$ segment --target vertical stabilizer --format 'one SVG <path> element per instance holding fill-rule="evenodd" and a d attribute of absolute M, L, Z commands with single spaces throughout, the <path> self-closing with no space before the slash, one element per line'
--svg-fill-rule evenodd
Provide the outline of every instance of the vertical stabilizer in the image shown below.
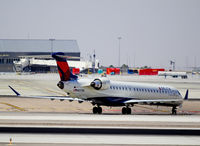
<path fill-rule="evenodd" d="M 63 52 L 58 52 L 56 53 L 52 53 L 52 57 L 55 59 L 56 59 L 57 66 L 61 81 L 63 81 L 76 80 L 78 77 L 72 74 L 70 70 L 69 65 L 68 65 L 66 57 L 65 57 Z"/>

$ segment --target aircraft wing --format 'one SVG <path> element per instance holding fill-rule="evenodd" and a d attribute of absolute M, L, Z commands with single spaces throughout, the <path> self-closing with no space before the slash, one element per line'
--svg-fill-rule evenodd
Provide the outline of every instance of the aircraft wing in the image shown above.
<path fill-rule="evenodd" d="M 131 99 L 132 100 L 128 100 L 123 103 L 128 104 L 135 104 L 139 103 L 137 104 L 142 103 L 140 104 L 144 103 L 148 104 L 149 103 L 159 103 L 174 102 L 181 101 L 181 99 L 159 99 L 145 100 Z"/>
<path fill-rule="evenodd" d="M 6 95 L 4 96 L 8 97 L 17 98 L 15 97 L 20 98 L 28 98 L 43 99 L 48 99 L 55 100 L 59 100 L 64 101 L 62 100 L 76 101 L 83 102 L 84 100 L 76 98 L 74 98 L 67 96 L 24 96 L 20 94 L 14 89 L 10 86 L 8 87 L 17 95 L 8 95 L 10 96 Z"/>

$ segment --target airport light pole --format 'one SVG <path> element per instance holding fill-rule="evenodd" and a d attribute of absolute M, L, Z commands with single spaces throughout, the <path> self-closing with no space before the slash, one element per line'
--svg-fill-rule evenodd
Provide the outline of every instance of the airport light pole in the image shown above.
<path fill-rule="evenodd" d="M 95 56 L 96 58 L 95 51 L 94 49 L 93 59 L 92 63 L 93 73 L 95 73 L 95 65 L 96 60 Z"/>
<path fill-rule="evenodd" d="M 48 40 L 52 41 L 51 42 L 51 53 L 53 53 L 53 41 L 54 41 L 56 40 L 52 38 Z"/>
<path fill-rule="evenodd" d="M 123 37 L 118 37 L 119 43 L 119 52 L 118 65 L 120 69 L 120 41 L 122 38 Z"/>
<path fill-rule="evenodd" d="M 170 60 L 170 65 L 172 65 L 173 69 L 174 72 L 175 70 L 175 61 Z"/>

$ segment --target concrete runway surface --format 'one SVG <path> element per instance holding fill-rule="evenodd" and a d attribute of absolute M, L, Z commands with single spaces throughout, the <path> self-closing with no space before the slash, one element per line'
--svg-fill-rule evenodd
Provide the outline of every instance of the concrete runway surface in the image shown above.
<path fill-rule="evenodd" d="M 79 113 L 92 113 L 92 104 L 85 102 L 81 104 L 74 102 L 71 103 L 67 101 L 60 102 L 59 100 L 54 101 L 43 99 L 30 99 L 8 98 L 4 98 L 1 95 L 15 95 L 7 86 L 10 85 L 23 95 L 44 95 L 48 96 L 52 95 L 57 96 L 67 95 L 59 89 L 56 85 L 59 80 L 58 74 L 37 74 L 17 75 L 13 73 L 6 73 L 0 74 L 0 107 L 0 111 L 15 111 L 38 112 L 56 112 Z M 109 78 L 113 80 L 137 82 L 142 82 L 162 84 L 170 85 L 175 87 L 180 90 L 181 93 L 184 97 L 186 89 L 189 89 L 189 98 L 200 99 L 200 76 L 191 76 L 187 79 L 175 78 L 170 78 L 164 79 L 164 77 L 154 76 L 109 76 Z M 171 114 L 171 108 L 165 107 L 147 106 L 139 105 L 135 105 L 132 109 L 132 114 Z M 182 108 L 178 109 L 178 114 L 200 114 L 200 100 L 196 101 L 185 101 Z M 113 108 L 107 107 L 103 107 L 103 113 L 108 114 L 121 114 L 121 107 Z"/>
<path fill-rule="evenodd" d="M 9 143 L 9 139 L 12 138 L 14 145 L 28 144 L 37 144 L 41 145 L 46 144 L 55 145 L 59 144 L 72 145 L 70 144 L 79 145 L 111 145 L 115 144 L 122 145 L 183 145 L 200 145 L 200 116 L 196 115 L 179 115 L 175 116 L 167 115 L 102 115 L 57 113 L 39 113 L 17 112 L 0 112 L 0 145 L 5 145 Z"/>
<path fill-rule="evenodd" d="M 170 115 L 114 115 L 108 114 L 103 115 L 83 114 L 79 114 L 57 113 L 42 113 L 14 112 L 0 112 L 0 126 L 8 127 L 9 126 L 23 126 L 27 127 L 38 126 L 43 127 L 47 126 L 56 127 L 78 127 L 76 128 L 85 127 L 92 127 L 99 128 L 97 127 L 108 128 L 110 127 L 115 128 L 120 128 L 118 127 L 125 128 L 157 128 L 180 129 L 200 129 L 200 116 L 198 115 L 178 115 L 174 116 Z"/>
<path fill-rule="evenodd" d="M 193 145 L 199 146 L 200 144 L 200 138 L 197 136 L 170 136 L 148 135 L 142 135 L 144 136 L 136 135 L 86 135 L 80 134 L 82 135 L 76 134 L 75 135 L 59 134 L 54 135 L 48 134 L 0 134 L 0 142 L 1 140 L 0 146 L 3 146 L 8 145 L 10 137 L 12 137 L 13 141 L 13 145 L 21 146 L 22 145 L 30 146 L 34 144 L 35 145 L 51 145 L 55 146 L 66 145 L 98 145 L 123 145 L 152 146 L 168 145 L 173 146 L 178 145 L 178 146 L 182 145 L 186 146 Z"/>
<path fill-rule="evenodd" d="M 34 133 L 28 132 L 26 133 L 14 131 L 0 133 L 0 145 L 8 145 L 10 137 L 13 141 L 13 145 L 96 145 L 140 145 L 138 146 L 146 145 L 150 146 L 155 145 L 200 145 L 199 129 L 200 129 L 200 100 L 185 101 L 182 107 L 177 110 L 179 115 L 173 116 L 171 114 L 171 108 L 150 106 L 137 105 L 132 108 L 133 115 L 121 115 L 121 107 L 111 108 L 107 107 L 103 107 L 103 115 L 95 115 L 91 114 L 92 106 L 90 103 L 84 103 L 80 104 L 76 102 L 70 102 L 66 101 L 62 102 L 58 101 L 52 101 L 44 99 L 29 99 L 9 98 L 2 96 L 0 98 L 0 127 L 3 128 L 25 127 L 49 128 L 53 131 L 51 128 L 63 128 L 74 128 L 76 131 L 79 128 L 104 128 L 111 129 L 110 134 L 102 133 L 103 134 L 95 133 L 71 133 L 63 132 L 53 133 Z M 56 85 L 59 80 L 59 76 L 56 74 L 42 74 L 22 75 L 6 74 L 0 74 L 0 95 L 13 95 L 13 92 L 7 87 L 10 85 L 23 95 L 54 95 L 58 96 L 66 94 L 59 90 Z M 189 98 L 198 99 L 200 98 L 200 76 L 191 76 L 187 79 L 171 78 L 164 79 L 164 77 L 152 76 L 109 76 L 112 80 L 155 83 L 169 85 L 176 87 L 181 93 L 184 96 L 186 89 L 189 89 Z M 112 133 L 112 128 L 132 132 L 130 135 L 125 132 L 120 134 Z M 166 130 L 173 130 L 168 132 L 174 134 L 173 136 L 169 134 L 161 134 Z M 161 129 L 160 135 L 158 135 L 154 132 L 159 129 Z M 182 134 L 176 132 L 180 130 L 187 130 Z M 145 130 L 142 135 L 136 132 L 140 131 Z M 191 134 L 190 132 L 195 133 L 194 130 L 196 130 L 196 134 Z M 149 129 L 150 133 L 147 132 Z"/>

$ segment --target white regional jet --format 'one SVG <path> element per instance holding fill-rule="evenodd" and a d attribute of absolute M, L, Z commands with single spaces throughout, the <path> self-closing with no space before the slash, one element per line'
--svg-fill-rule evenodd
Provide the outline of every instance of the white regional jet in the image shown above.
<path fill-rule="evenodd" d="M 52 56 L 57 62 L 58 71 L 60 76 L 60 80 L 57 85 L 60 89 L 67 93 L 69 96 L 27 96 L 22 96 L 15 90 L 10 86 L 9 87 L 16 93 L 17 97 L 34 98 L 40 98 L 66 100 L 64 99 L 72 101 L 76 100 L 80 102 L 86 101 L 90 102 L 93 106 L 93 114 L 101 114 L 102 110 L 101 106 L 122 106 L 122 114 L 131 114 L 131 108 L 136 104 L 152 105 L 161 106 L 167 106 L 172 107 L 172 114 L 176 114 L 177 107 L 182 105 L 183 101 L 188 99 L 188 89 L 186 92 L 185 98 L 182 97 L 178 90 L 172 87 L 152 84 L 148 84 L 131 82 L 125 82 L 111 81 L 106 77 L 102 77 L 90 79 L 88 78 L 82 79 L 78 79 L 78 77 L 72 74 L 68 65 L 66 58 L 62 52 L 52 53 Z"/>

